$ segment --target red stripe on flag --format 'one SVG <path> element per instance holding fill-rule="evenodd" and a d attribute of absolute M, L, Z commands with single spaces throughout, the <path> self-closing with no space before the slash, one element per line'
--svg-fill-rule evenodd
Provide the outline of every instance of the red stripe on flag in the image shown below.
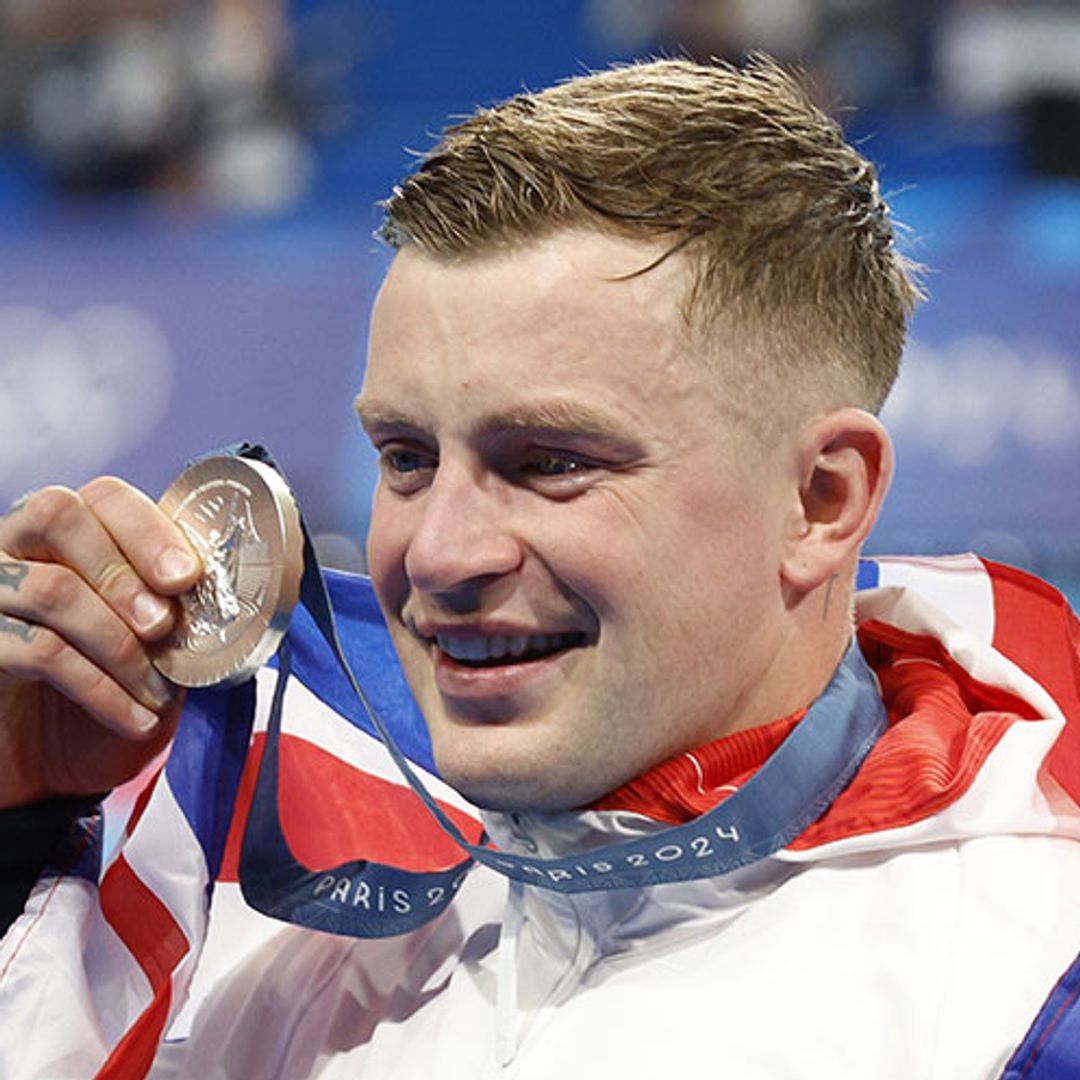
<path fill-rule="evenodd" d="M 1056 589 L 1020 570 L 986 561 L 992 584 L 996 614 L 994 646 L 1034 677 L 1052 696 L 1067 717 L 1067 724 L 1049 756 L 1050 772 L 1073 799 L 1080 804 L 1080 623 L 1064 598 Z"/>
<path fill-rule="evenodd" d="M 430 871 L 448 868 L 462 861 L 463 853 L 438 824 L 409 787 L 367 773 L 302 738 L 282 734 L 279 745 L 280 814 L 283 831 L 295 858 L 312 870 L 327 869 L 346 861 L 364 859 L 388 864 L 410 871 Z M 218 881 L 238 881 L 239 854 L 266 738 L 261 732 L 253 738 L 238 791 Z M 438 803 L 471 842 L 479 842 L 483 827 L 475 817 L 438 799 Z"/>
<path fill-rule="evenodd" d="M 148 779 L 137 795 L 131 812 L 125 826 L 125 834 L 130 835 L 136 825 L 141 818 L 160 779 L 163 769 L 163 765 L 159 765 L 152 775 Z"/>
<path fill-rule="evenodd" d="M 362 859 L 392 865 L 408 871 L 429 871 L 451 868 L 465 857 L 461 848 L 445 833 L 411 788 L 351 767 L 329 752 L 303 739 L 284 737 L 280 745 L 280 810 L 283 832 L 296 858 L 312 870 L 329 869 L 347 860 Z M 445 803 L 439 804 L 470 842 L 478 843 L 483 828 L 475 818 Z"/>
<path fill-rule="evenodd" d="M 248 749 L 235 800 L 217 879 L 226 882 L 239 882 L 239 862 L 243 836 L 252 803 L 265 743 L 265 733 L 254 734 Z"/>
<path fill-rule="evenodd" d="M 170 911 L 151 889 L 135 873 L 121 854 L 110 866 L 100 886 L 100 904 L 104 917 L 136 960 L 148 979 L 154 992 L 167 980 L 190 949 L 189 942 Z"/>
<path fill-rule="evenodd" d="M 168 1015 L 171 998 L 171 985 L 167 980 L 158 988 L 153 1000 L 116 1046 L 94 1080 L 145 1080 L 157 1051 Z"/>
<path fill-rule="evenodd" d="M 99 890 L 100 904 L 104 917 L 132 955 L 150 982 L 153 1000 L 117 1044 L 95 1080 L 143 1080 L 152 1064 L 168 1015 L 171 998 L 171 976 L 190 948 L 189 942 L 168 908 L 135 873 L 124 856 L 120 855 L 107 870 Z"/>

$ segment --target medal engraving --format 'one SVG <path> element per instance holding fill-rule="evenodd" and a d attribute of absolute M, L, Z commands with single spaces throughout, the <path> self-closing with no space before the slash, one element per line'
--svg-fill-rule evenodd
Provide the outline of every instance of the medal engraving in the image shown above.
<path fill-rule="evenodd" d="M 157 647 L 154 665 L 173 682 L 190 687 L 243 681 L 273 655 L 297 599 L 302 568 L 302 543 L 298 513 L 288 488 L 275 470 L 261 463 L 234 457 L 206 458 L 185 472 L 164 494 L 159 505 L 175 521 L 202 562 L 204 571 L 192 590 L 179 598 L 179 617 L 171 635 Z"/>

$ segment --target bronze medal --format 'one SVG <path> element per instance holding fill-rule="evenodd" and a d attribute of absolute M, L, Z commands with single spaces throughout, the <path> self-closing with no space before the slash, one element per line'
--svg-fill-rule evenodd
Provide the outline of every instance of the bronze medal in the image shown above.
<path fill-rule="evenodd" d="M 303 545 L 298 510 L 286 483 L 272 467 L 253 460 L 229 456 L 206 457 L 189 468 L 167 489 L 158 505 L 181 529 L 203 564 L 203 573 L 193 589 L 179 598 L 180 615 L 171 634 L 154 648 L 154 664 L 170 681 L 189 688 L 243 682 L 271 657 L 286 630 L 292 610 L 298 600 L 303 567 Z"/>

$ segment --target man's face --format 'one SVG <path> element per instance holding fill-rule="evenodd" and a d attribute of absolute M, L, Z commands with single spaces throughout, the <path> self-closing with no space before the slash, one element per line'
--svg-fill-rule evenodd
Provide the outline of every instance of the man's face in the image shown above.
<path fill-rule="evenodd" d="M 360 416 L 382 459 L 369 540 L 370 572 L 410 685 L 428 722 L 438 768 L 449 782 L 482 806 L 555 809 L 584 805 L 657 763 L 727 732 L 773 719 L 763 701 L 780 640 L 781 593 L 777 550 L 788 491 L 778 453 L 739 451 L 744 429 L 726 406 L 718 378 L 688 354 L 678 309 L 683 270 L 676 257 L 640 277 L 618 280 L 652 261 L 659 249 L 594 233 L 565 232 L 522 248 L 445 261 L 408 248 L 396 257 L 376 305 Z"/>

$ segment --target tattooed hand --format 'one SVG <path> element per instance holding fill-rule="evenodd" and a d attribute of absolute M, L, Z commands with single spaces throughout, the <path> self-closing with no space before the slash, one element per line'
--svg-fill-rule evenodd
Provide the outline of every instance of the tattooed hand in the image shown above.
<path fill-rule="evenodd" d="M 199 574 L 199 563 L 181 534 L 145 495 L 115 478 L 100 478 L 79 491 L 49 487 L 21 498 L 0 521 L 0 808 L 23 805 L 51 795 L 92 793 L 112 787 L 136 774 L 171 738 L 180 709 L 175 691 L 151 666 L 144 646 L 168 633 L 174 618 L 172 598 L 190 587 Z"/>

